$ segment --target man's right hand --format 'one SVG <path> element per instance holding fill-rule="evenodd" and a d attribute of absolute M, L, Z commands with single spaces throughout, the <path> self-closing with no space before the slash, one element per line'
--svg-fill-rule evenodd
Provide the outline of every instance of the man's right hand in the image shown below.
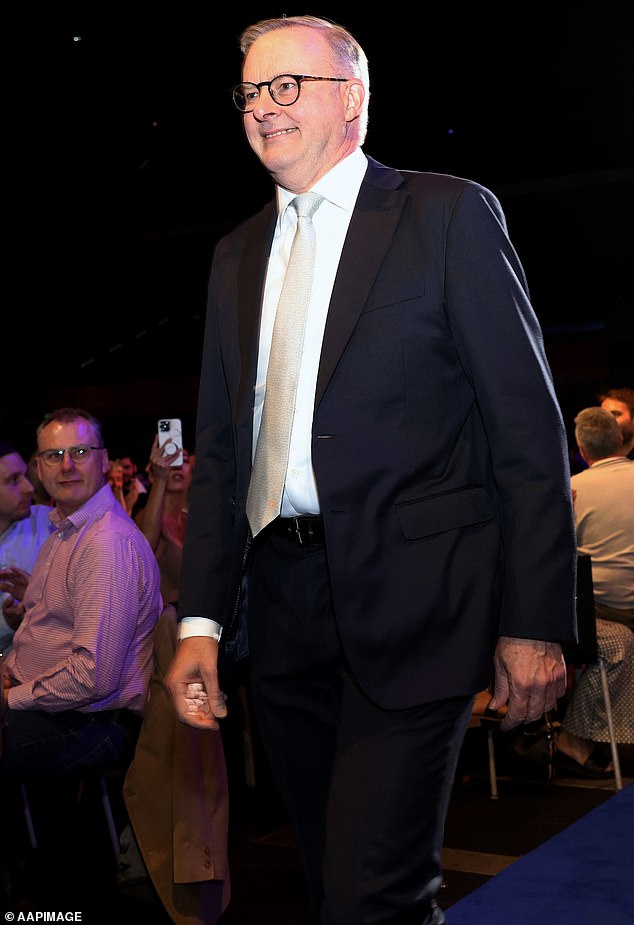
<path fill-rule="evenodd" d="M 178 643 L 175 655 L 165 680 L 172 697 L 178 717 L 180 721 L 199 729 L 219 730 L 218 720 L 227 717 L 225 697 L 219 686 L 217 670 L 218 643 L 214 638 L 205 636 L 189 636 Z"/>

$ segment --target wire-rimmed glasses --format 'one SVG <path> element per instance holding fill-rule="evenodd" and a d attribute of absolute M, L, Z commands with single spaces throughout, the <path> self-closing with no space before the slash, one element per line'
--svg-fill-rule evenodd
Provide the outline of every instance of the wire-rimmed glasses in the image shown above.
<path fill-rule="evenodd" d="M 65 448 L 53 449 L 41 451 L 37 455 L 46 465 L 52 467 L 61 465 L 66 454 L 68 454 L 71 460 L 75 463 L 81 465 L 89 460 L 94 450 L 104 450 L 103 446 L 77 445 Z"/>

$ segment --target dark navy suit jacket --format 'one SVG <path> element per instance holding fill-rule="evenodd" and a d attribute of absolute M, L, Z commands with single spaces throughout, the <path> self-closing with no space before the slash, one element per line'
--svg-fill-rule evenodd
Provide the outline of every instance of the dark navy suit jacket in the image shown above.
<path fill-rule="evenodd" d="M 508 236 L 502 208 L 490 190 L 468 180 L 444 175 L 393 170 L 370 159 L 347 234 L 329 308 L 318 374 L 312 436 L 312 455 L 324 525 L 333 599 L 344 648 L 360 684 L 372 699 L 390 709 L 480 690 L 491 680 L 493 647 L 498 634 L 562 641 L 574 638 L 575 539 L 570 494 L 566 436 L 537 319 L 531 307 L 524 272 Z M 202 615 L 223 622 L 232 605 L 247 531 L 245 504 L 251 464 L 253 399 L 263 283 L 276 217 L 274 202 L 220 241 L 212 263 L 197 420 L 196 459 L 182 572 L 179 614 Z"/>

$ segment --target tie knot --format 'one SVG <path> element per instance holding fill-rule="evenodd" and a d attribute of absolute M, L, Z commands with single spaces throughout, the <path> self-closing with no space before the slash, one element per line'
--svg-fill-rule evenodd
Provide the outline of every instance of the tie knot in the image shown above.
<path fill-rule="evenodd" d="M 291 201 L 290 205 L 294 207 L 299 217 L 312 218 L 312 217 L 323 200 L 322 195 L 312 192 L 307 192 L 297 196 Z"/>

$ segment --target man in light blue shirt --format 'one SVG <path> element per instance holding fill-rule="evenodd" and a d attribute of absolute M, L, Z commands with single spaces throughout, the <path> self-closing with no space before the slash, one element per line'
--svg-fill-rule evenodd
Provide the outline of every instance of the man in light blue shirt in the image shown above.
<path fill-rule="evenodd" d="M 27 465 L 18 451 L 8 441 L 0 440 L 0 598 L 2 605 L 0 616 L 0 652 L 7 653 L 11 647 L 14 631 L 20 618 L 21 604 L 21 593 L 17 593 L 17 589 L 23 586 L 23 573 L 30 573 L 42 545 L 53 529 L 49 516 L 51 509 L 48 505 L 32 505 L 34 488 L 27 475 Z"/>

